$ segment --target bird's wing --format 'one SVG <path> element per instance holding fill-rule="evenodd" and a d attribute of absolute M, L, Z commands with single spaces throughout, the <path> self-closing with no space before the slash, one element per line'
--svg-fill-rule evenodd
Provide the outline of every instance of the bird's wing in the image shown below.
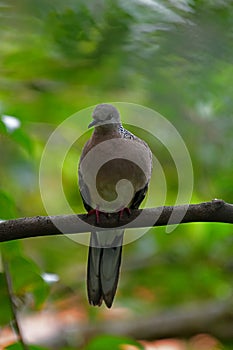
<path fill-rule="evenodd" d="M 88 188 L 84 180 L 83 179 L 82 173 L 79 168 L 78 174 L 79 182 L 79 189 L 80 193 L 83 203 L 84 206 L 88 213 L 91 209 L 94 209 L 90 206 L 91 200 L 90 193 Z"/>
<path fill-rule="evenodd" d="M 136 192 L 134 197 L 131 203 L 130 208 L 131 209 L 138 209 L 141 203 L 144 199 L 148 190 L 148 183 L 147 183 L 144 188 L 143 188 Z"/>
<path fill-rule="evenodd" d="M 145 181 L 144 186 L 143 186 L 135 192 L 135 194 L 130 205 L 131 210 L 132 209 L 136 209 L 138 208 L 145 197 L 148 190 L 148 186 L 150 181 L 152 170 L 152 154 L 150 149 L 147 143 L 143 140 L 136 136 L 121 125 L 120 129 L 121 137 L 125 139 L 127 139 L 133 141 L 132 145 L 135 147 L 135 143 L 137 143 L 141 145 L 147 159 L 148 164 L 147 170 L 145 176 Z"/>

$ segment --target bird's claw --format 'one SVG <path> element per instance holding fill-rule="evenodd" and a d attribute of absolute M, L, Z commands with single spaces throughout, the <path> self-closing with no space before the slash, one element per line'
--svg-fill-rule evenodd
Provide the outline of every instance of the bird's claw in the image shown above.
<path fill-rule="evenodd" d="M 95 215 L 97 225 L 98 224 L 100 223 L 100 212 L 101 214 L 102 212 L 97 209 L 91 209 L 87 214 L 88 216 L 93 215 Z M 120 221 L 123 217 L 124 213 L 125 210 L 129 217 L 130 213 L 131 215 L 131 210 L 128 208 L 126 207 L 122 209 L 119 212 L 119 219 Z M 108 219 L 110 217 L 110 213 L 107 213 L 103 212 L 104 213 Z"/>
<path fill-rule="evenodd" d="M 96 223 L 99 224 L 100 222 L 100 211 L 97 209 L 92 209 L 86 214 L 89 216 L 94 214 L 96 219 Z"/>
<path fill-rule="evenodd" d="M 123 216 L 125 210 L 127 212 L 128 216 L 131 214 L 131 210 L 127 207 L 124 208 L 119 211 L 119 220 L 121 220 Z"/>

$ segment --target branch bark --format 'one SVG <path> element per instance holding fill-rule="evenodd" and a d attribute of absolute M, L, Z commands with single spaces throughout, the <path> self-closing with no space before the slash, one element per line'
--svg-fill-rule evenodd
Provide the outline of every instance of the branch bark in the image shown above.
<path fill-rule="evenodd" d="M 159 226 L 196 222 L 210 222 L 233 223 L 233 205 L 218 199 L 215 199 L 210 202 L 196 204 L 173 206 L 168 206 L 153 208 L 132 210 L 129 216 L 125 213 L 119 221 L 119 213 L 105 214 L 100 214 L 100 223 L 97 224 L 93 215 L 88 216 L 87 214 L 73 215 L 45 216 L 28 217 L 4 221 L 0 221 L 0 242 L 33 237 L 53 235 L 91 232 L 97 228 L 102 230 L 106 229 L 119 227 L 124 228 L 133 228 Z"/>

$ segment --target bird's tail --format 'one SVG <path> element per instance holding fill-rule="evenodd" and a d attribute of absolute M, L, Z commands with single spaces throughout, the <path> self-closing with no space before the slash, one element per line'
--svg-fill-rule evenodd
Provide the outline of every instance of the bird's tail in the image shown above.
<path fill-rule="evenodd" d="M 116 292 L 119 276 L 121 262 L 122 248 L 124 230 L 113 230 L 112 231 L 92 232 L 89 250 L 87 274 L 87 287 L 89 304 L 101 306 L 103 299 L 108 308 L 112 307 L 113 300 Z"/>

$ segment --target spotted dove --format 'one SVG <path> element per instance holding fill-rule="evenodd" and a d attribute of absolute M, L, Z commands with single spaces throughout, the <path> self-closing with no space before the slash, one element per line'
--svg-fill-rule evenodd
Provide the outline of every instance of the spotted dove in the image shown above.
<path fill-rule="evenodd" d="M 151 152 L 148 146 L 145 142 L 128 131 L 122 126 L 118 110 L 112 104 L 100 104 L 95 107 L 92 115 L 93 120 L 88 127 L 95 127 L 94 131 L 91 137 L 84 146 L 81 156 L 78 170 L 80 191 L 85 209 L 90 213 L 95 213 L 97 221 L 99 221 L 99 213 L 102 212 L 106 213 L 117 212 L 121 214 L 125 208 L 131 209 L 138 208 L 146 194 L 151 175 L 152 167 L 152 159 Z M 119 228 L 105 231 L 96 231 L 96 227 L 91 233 L 88 261 L 87 274 L 87 288 L 89 304 L 101 306 L 103 300 L 109 309 L 112 305 L 118 283 L 121 260 L 124 229 Z"/>

